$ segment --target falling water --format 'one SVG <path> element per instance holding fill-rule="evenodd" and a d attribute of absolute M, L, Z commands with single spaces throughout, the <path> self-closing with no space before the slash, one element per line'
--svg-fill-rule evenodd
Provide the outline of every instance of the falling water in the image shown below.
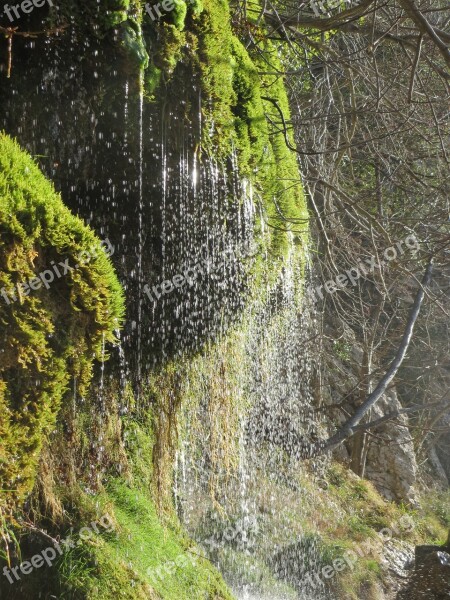
<path fill-rule="evenodd" d="M 221 491 L 215 501 L 221 504 L 221 512 L 217 514 L 208 492 L 211 478 L 216 481 L 218 475 L 208 453 L 208 406 L 211 401 L 206 385 L 205 395 L 195 414 L 191 405 L 186 412 L 186 428 L 182 443 L 183 473 L 179 472 L 175 491 L 180 512 L 189 530 L 220 569 L 240 600 L 256 598 L 318 600 L 332 597 L 327 591 L 304 581 L 308 570 L 320 562 L 320 547 L 301 528 L 301 512 L 297 507 L 295 520 L 289 513 L 302 502 L 302 493 L 297 476 L 299 467 L 294 455 L 296 435 L 312 440 L 317 439 L 320 419 L 315 411 L 312 390 L 313 357 L 309 346 L 314 328 L 314 308 L 305 301 L 300 309 L 295 282 L 300 280 L 294 260 L 289 256 L 277 285 L 268 290 L 267 295 L 251 306 L 243 354 L 248 360 L 232 390 L 237 404 L 246 396 L 249 400 L 239 411 L 239 459 L 235 477 L 223 475 L 217 488 Z M 222 532 L 235 528 L 236 521 L 240 525 L 230 538 Z M 206 424 L 204 433 L 197 431 L 201 423 Z M 203 440 L 200 453 L 198 447 L 199 439 Z M 253 209 L 246 214 L 255 215 Z M 319 461 L 316 469 L 322 469 Z M 209 542 L 213 535 L 214 545 Z"/>
<path fill-rule="evenodd" d="M 284 558 L 295 541 L 303 540 L 301 528 L 292 529 L 284 497 L 301 499 L 295 459 L 289 456 L 286 432 L 313 438 L 318 434 L 311 393 L 312 360 L 307 343 L 314 325 L 310 306 L 300 310 L 295 282 L 302 278 L 292 254 L 287 259 L 278 281 L 249 303 L 251 254 L 256 246 L 270 260 L 266 216 L 256 191 L 239 172 L 236 152 L 231 152 L 227 165 L 203 154 L 200 144 L 208 107 L 203 102 L 197 81 L 186 83 L 186 94 L 170 92 L 153 103 L 144 102 L 142 77 L 132 73 L 120 54 L 111 58 L 97 41 L 81 39 L 72 28 L 66 34 L 64 50 L 43 40 L 18 40 L 11 84 L 0 89 L 0 101 L 5 108 L 0 119 L 0 127 L 13 135 L 36 157 L 71 209 L 114 245 L 114 263 L 127 294 L 127 319 L 112 361 L 102 362 L 98 375 L 100 399 L 110 378 L 119 377 L 122 391 L 131 380 L 139 390 L 142 379 L 160 364 L 195 350 L 206 363 L 237 323 L 244 332 L 217 357 L 217 377 L 226 361 L 226 352 L 240 352 L 235 371 L 226 390 L 214 388 L 217 393 L 226 393 L 238 448 L 229 465 L 212 473 L 211 433 L 206 426 L 214 419 L 220 422 L 221 405 L 211 406 L 210 389 L 205 387 L 192 414 L 186 411 L 176 466 L 175 495 L 178 511 L 191 534 L 202 544 L 207 529 L 217 546 L 211 556 L 240 598 L 282 600 L 296 587 L 289 584 L 292 573 L 283 571 Z M 161 286 L 199 264 L 203 271 L 182 286 L 164 293 Z M 208 486 L 213 477 L 221 490 L 215 505 L 208 501 Z M 314 543 L 309 548 L 308 561 L 314 562 Z M 208 376 L 202 372 L 196 379 L 202 381 Z M 146 284 L 151 291 L 151 298 L 144 291 Z M 264 590 L 257 582 L 264 579 Z M 224 511 L 218 514 L 217 503 Z"/>
<path fill-rule="evenodd" d="M 143 225 L 144 203 L 144 122 L 144 73 L 141 68 L 139 80 L 139 142 L 138 197 L 139 195 L 138 204 L 138 265 L 137 270 L 138 292 L 137 340 L 137 381 L 142 382 L 142 322 L 143 300 L 143 254 L 144 248 L 143 243 L 144 229 Z M 138 387 L 138 396 L 140 393 L 140 384 Z"/>

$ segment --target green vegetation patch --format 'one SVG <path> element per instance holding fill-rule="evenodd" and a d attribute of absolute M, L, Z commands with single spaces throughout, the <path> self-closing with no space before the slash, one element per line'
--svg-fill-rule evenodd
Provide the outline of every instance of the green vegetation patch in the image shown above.
<path fill-rule="evenodd" d="M 290 110 L 283 77 L 279 74 L 282 70 L 277 49 L 267 40 L 247 50 L 233 33 L 230 21 L 230 9 L 228 3 L 220 0 L 205 0 L 204 9 L 193 30 L 198 39 L 198 56 L 203 94 L 210 100 L 212 108 L 211 113 L 204 116 L 214 124 L 214 135 L 212 140 L 202 140 L 216 156 L 225 158 L 233 149 L 237 151 L 239 170 L 242 176 L 248 179 L 255 188 L 271 233 L 271 253 L 274 258 L 286 258 L 294 240 L 302 245 L 307 243 L 308 217 L 305 200 L 290 122 Z"/>
<path fill-rule="evenodd" d="M 77 389 L 82 394 L 90 380 L 93 360 L 101 357 L 105 344 L 115 341 L 114 331 L 120 326 L 124 309 L 122 290 L 102 243 L 87 226 L 64 206 L 59 196 L 31 158 L 13 140 L 0 133 L 0 291 L 0 325 L 2 340 L 0 368 L 0 509 L 18 504 L 31 490 L 40 453 L 46 433 L 54 427 L 57 413 L 70 380 L 76 378 Z M 53 272 L 53 281 L 45 285 L 36 279 L 44 271 Z"/>
<path fill-rule="evenodd" d="M 231 596 L 218 573 L 185 536 L 175 519 L 169 520 L 163 525 L 154 504 L 147 494 L 130 488 L 119 482 L 113 482 L 109 489 L 109 497 L 113 503 L 115 516 L 119 525 L 119 536 L 108 540 L 96 557 L 98 562 L 97 572 L 93 573 L 89 585 L 90 592 L 86 597 L 107 600 L 124 589 L 129 588 L 130 598 L 140 598 L 140 595 L 132 593 L 129 584 L 120 581 L 119 572 L 129 581 L 130 575 L 137 589 L 141 588 L 142 592 L 153 592 L 155 597 L 170 600 L 178 600 L 182 598 L 216 599 L 231 600 Z"/>
<path fill-rule="evenodd" d="M 151 419 L 143 417 L 139 419 L 124 418 L 124 436 L 129 466 L 122 478 L 106 477 L 103 490 L 94 495 L 84 490 L 81 483 L 77 489 L 61 488 L 60 493 L 65 508 L 63 525 L 46 521 L 49 533 L 62 539 L 70 538 L 74 543 L 48 567 L 35 570 L 11 586 L 5 578 L 0 578 L 0 597 L 6 589 L 9 600 L 25 600 L 34 598 L 36 588 L 45 598 L 52 594 L 60 600 L 109 600 L 116 597 L 131 600 L 177 600 L 181 599 L 216 600 L 234 600 L 219 573 L 187 536 L 170 506 L 162 514 L 151 491 L 154 487 L 152 457 L 155 440 Z M 13 562 L 26 561 L 50 545 L 48 539 L 22 528 L 21 543 L 22 557 Z M 101 523 L 106 521 L 107 525 L 99 526 L 94 536 L 91 522 Z M 86 527 L 92 529 L 89 536 L 81 536 Z"/>

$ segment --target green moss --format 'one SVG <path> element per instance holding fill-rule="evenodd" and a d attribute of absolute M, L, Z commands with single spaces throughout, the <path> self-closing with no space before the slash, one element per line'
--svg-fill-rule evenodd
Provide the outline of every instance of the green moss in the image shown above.
<path fill-rule="evenodd" d="M 157 68 L 152 64 L 146 71 L 144 76 L 145 80 L 145 90 L 147 98 L 153 98 L 153 94 L 160 84 L 162 72 L 161 69 Z"/>
<path fill-rule="evenodd" d="M 31 490 L 45 434 L 54 427 L 57 413 L 70 380 L 75 377 L 81 394 L 89 382 L 94 358 L 100 358 L 105 343 L 115 342 L 114 330 L 120 326 L 123 313 L 123 295 L 109 259 L 95 234 L 67 209 L 31 158 L 14 141 L 0 133 L 0 288 L 6 296 L 0 299 L 0 325 L 3 342 L 0 366 L 0 408 L 2 416 L 0 424 L 0 479 L 1 483 L 0 508 L 16 506 Z M 53 282 L 34 291 L 27 283 L 45 270 Z M 73 268 L 65 274 L 61 265 L 59 277 L 54 269 L 66 261 Z"/>
<path fill-rule="evenodd" d="M 143 40 L 141 28 L 139 22 L 133 19 L 128 18 L 125 12 L 125 17 L 121 23 L 119 30 L 119 45 L 127 56 L 130 57 L 139 69 L 146 69 L 149 64 L 149 57 Z M 111 23 L 112 28 L 116 23 Z M 121 13 L 113 13 L 116 15 Z"/>
<path fill-rule="evenodd" d="M 202 0 L 191 0 L 189 3 L 189 7 L 193 14 L 195 18 L 196 17 L 200 15 L 203 11 L 204 9 L 204 5 Z"/>
<path fill-rule="evenodd" d="M 265 180 L 266 202 L 269 226 L 273 232 L 273 243 L 274 251 L 281 255 L 286 255 L 292 240 L 298 243 L 305 249 L 307 243 L 308 215 L 296 152 L 292 148 L 296 147 L 290 123 L 290 111 L 288 99 L 283 77 L 279 75 L 283 70 L 276 47 L 268 40 L 263 40 L 252 57 L 256 67 L 267 74 L 261 75 L 261 95 L 271 100 L 264 100 L 264 114 L 269 123 L 269 134 L 272 156 L 269 160 L 270 164 Z M 282 131 L 285 126 L 287 131 Z"/>
<path fill-rule="evenodd" d="M 228 156 L 233 148 L 237 148 L 240 173 L 251 181 L 262 199 L 267 221 L 271 232 L 271 254 L 273 259 L 286 258 L 294 241 L 305 247 L 308 224 L 308 215 L 295 151 L 287 146 L 295 147 L 292 132 L 288 130 L 285 136 L 282 130 L 280 112 L 289 128 L 290 116 L 289 106 L 283 78 L 276 74 L 282 71 L 276 49 L 268 40 L 252 50 L 246 50 L 231 29 L 228 3 L 220 0 L 206 0 L 199 21 L 193 25 L 193 32 L 198 38 L 198 59 L 204 96 L 211 100 L 212 112 L 204 117 L 214 123 L 214 137 L 210 140 L 202 140 L 204 150 L 224 159 Z M 259 75 L 270 70 L 274 75 Z"/>
<path fill-rule="evenodd" d="M 154 64 L 164 72 L 166 76 L 170 76 L 173 72 L 182 56 L 181 52 L 186 40 L 184 33 L 175 27 L 175 26 L 168 23 L 162 23 L 159 33 L 159 42 L 157 51 L 153 56 Z"/>
<path fill-rule="evenodd" d="M 172 21 L 176 28 L 181 31 L 184 29 L 187 12 L 187 3 L 183 0 L 174 0 L 174 8 L 169 14 Z"/>
<path fill-rule="evenodd" d="M 206 130 L 208 130 L 209 121 L 214 122 L 214 137 L 210 142 L 214 145 L 208 148 L 208 140 L 202 140 L 206 150 L 214 150 L 217 157 L 228 155 L 232 146 L 234 134 L 233 114 L 231 108 L 236 99 L 232 84 L 233 76 L 233 69 L 232 48 L 233 38 L 230 26 L 229 4 L 225 0 L 204 0 L 204 8 L 198 20 L 193 24 L 192 31 L 198 40 L 197 58 L 204 100 L 211 102 L 212 112 L 205 111 Z"/>
<path fill-rule="evenodd" d="M 150 598 L 169 600 L 178 600 L 182 598 L 200 598 L 220 600 L 233 600 L 218 572 L 184 534 L 175 518 L 166 518 L 163 522 L 151 497 L 144 490 L 126 485 L 123 481 L 114 480 L 109 483 L 106 493 L 95 499 L 106 508 L 116 524 L 114 534 L 100 535 L 63 555 L 56 565 L 50 590 L 60 590 L 61 597 L 74 597 L 86 600 L 109 600 L 115 596 L 131 600 L 142 600 Z M 42 589 L 47 590 L 45 581 Z M 85 523 L 80 523 L 80 529 Z"/>

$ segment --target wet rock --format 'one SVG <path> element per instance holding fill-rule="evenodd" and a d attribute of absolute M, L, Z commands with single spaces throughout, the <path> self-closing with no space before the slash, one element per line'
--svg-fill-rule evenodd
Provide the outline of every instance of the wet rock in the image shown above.
<path fill-rule="evenodd" d="M 445 600 L 450 598 L 450 547 L 448 542 L 443 546 L 433 546 L 429 545 L 416 547 L 415 554 L 415 563 L 413 572 L 410 578 L 409 584 L 397 594 L 397 600 Z"/>

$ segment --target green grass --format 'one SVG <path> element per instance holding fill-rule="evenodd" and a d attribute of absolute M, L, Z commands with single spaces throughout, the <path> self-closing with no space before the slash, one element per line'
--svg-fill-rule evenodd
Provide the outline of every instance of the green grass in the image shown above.
<path fill-rule="evenodd" d="M 190 599 L 207 600 L 233 600 L 218 572 L 200 553 L 184 533 L 175 517 L 161 518 L 151 497 L 141 490 L 127 486 L 123 481 L 113 479 L 102 497 L 98 499 L 113 514 L 116 525 L 115 531 L 101 536 L 71 551 L 57 565 L 61 599 L 77 597 L 87 600 L 109 600 L 116 597 L 134 600 L 153 598 L 168 600 Z"/>
<path fill-rule="evenodd" d="M 154 505 L 148 495 L 130 488 L 121 482 L 115 481 L 109 486 L 108 495 L 114 506 L 114 513 L 119 526 L 119 534 L 117 538 L 111 538 L 98 553 L 98 572 L 94 573 L 90 587 L 92 591 L 89 597 L 101 599 L 112 598 L 112 594 L 124 588 L 121 581 L 110 571 L 118 567 L 122 572 L 132 574 L 136 586 L 145 589 L 151 588 L 158 593 L 159 597 L 169 600 L 177 600 L 181 598 L 194 598 L 203 599 L 221 598 L 228 600 L 232 598 L 218 573 L 207 560 L 199 556 L 200 551 L 189 541 L 174 518 L 170 519 L 163 525 Z"/>

